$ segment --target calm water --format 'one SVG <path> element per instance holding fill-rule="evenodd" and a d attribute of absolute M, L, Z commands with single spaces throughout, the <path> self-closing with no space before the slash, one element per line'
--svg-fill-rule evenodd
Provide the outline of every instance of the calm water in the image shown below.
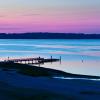
<path fill-rule="evenodd" d="M 59 64 L 59 62 L 52 64 L 46 64 L 42 66 L 53 68 L 62 70 L 67 72 L 83 74 L 96 75 L 100 75 L 99 71 L 100 71 L 100 52 L 100 40 L 25 40 L 19 39 L 21 40 L 17 40 L 3 39 L 5 40 L 0 40 L 0 60 L 4 59 L 2 58 L 13 57 L 30 57 L 34 56 L 51 57 L 49 56 L 57 57 L 57 58 L 61 56 L 62 58 L 62 64 Z"/>

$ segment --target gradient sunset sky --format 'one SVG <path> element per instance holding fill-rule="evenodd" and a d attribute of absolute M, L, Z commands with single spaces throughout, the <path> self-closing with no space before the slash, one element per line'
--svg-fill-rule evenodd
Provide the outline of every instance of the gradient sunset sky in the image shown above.
<path fill-rule="evenodd" d="M 8 32 L 6 33 L 13 32 L 73 32 L 78 33 L 76 32 L 93 33 L 100 33 L 100 0 L 0 0 L 0 33 L 3 32 Z"/>

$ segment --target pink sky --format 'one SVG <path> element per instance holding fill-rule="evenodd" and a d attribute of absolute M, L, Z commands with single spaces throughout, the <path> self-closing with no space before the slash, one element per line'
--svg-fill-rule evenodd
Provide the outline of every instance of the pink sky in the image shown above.
<path fill-rule="evenodd" d="M 100 33 L 100 0 L 36 0 L 1 0 L 0 3 L 0 32 L 5 32 L 9 33 L 14 32 L 74 32 L 95 33 Z"/>

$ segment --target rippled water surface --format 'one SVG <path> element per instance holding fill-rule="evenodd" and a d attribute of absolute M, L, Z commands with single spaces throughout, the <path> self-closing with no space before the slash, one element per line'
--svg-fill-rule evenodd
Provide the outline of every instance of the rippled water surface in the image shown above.
<path fill-rule="evenodd" d="M 2 58 L 13 57 L 34 57 L 39 56 L 44 57 L 48 57 L 52 56 L 58 58 L 61 56 L 62 58 L 62 64 L 59 64 L 59 62 L 54 64 L 46 64 L 43 66 L 47 67 L 54 68 L 66 71 L 67 72 L 77 73 L 84 74 L 100 75 L 99 72 L 100 68 L 100 40 L 62 40 L 48 40 L 50 39 L 42 40 L 30 40 L 24 39 L 26 40 L 19 39 L 21 40 L 9 39 L 1 39 L 0 42 L 0 60 L 4 59 Z"/>

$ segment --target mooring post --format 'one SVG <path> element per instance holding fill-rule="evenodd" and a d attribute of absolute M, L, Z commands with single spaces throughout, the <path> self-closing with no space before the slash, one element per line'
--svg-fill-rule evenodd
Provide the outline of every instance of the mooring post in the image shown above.
<path fill-rule="evenodd" d="M 52 63 L 52 59 L 53 59 L 51 55 L 51 65 Z"/>
<path fill-rule="evenodd" d="M 60 55 L 60 57 L 60 63 L 61 65 L 61 61 L 62 59 Z"/>

